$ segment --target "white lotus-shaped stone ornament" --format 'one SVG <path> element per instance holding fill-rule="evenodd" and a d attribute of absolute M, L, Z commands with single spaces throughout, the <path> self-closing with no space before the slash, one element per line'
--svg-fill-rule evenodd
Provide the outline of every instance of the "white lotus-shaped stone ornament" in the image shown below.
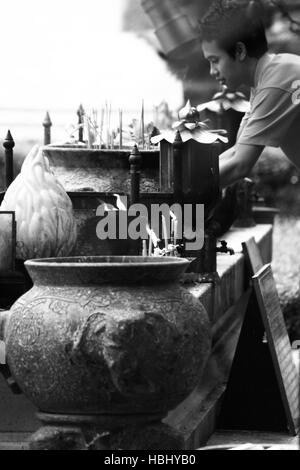
<path fill-rule="evenodd" d="M 8 188 L 0 208 L 4 211 L 15 211 L 17 225 L 16 236 L 17 240 L 16 249 L 16 258 L 22 260 L 58 256 L 67 256 L 74 247 L 77 236 L 76 223 L 73 213 L 72 202 L 63 187 L 51 171 L 48 160 L 43 154 L 42 147 L 35 145 L 28 154 L 25 159 L 19 174 Z"/>

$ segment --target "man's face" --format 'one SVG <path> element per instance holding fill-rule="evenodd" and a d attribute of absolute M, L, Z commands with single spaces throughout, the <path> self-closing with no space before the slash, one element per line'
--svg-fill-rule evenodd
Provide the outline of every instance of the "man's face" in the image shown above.
<path fill-rule="evenodd" d="M 224 50 L 219 47 L 216 41 L 203 41 L 202 46 L 204 57 L 209 61 L 210 65 L 210 72 L 211 76 L 217 80 L 222 84 L 226 85 L 230 90 L 236 90 L 242 83 L 242 64 L 238 60 L 233 58 Z"/>

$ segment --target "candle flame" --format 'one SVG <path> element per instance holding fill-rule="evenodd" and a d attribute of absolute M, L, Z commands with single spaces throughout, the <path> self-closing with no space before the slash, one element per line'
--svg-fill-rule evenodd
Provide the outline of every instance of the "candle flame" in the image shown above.
<path fill-rule="evenodd" d="M 146 228 L 146 230 L 155 248 L 158 246 L 158 242 L 160 241 L 156 234 L 155 234 L 154 230 L 151 229 L 147 223 Z"/>
<path fill-rule="evenodd" d="M 123 211 L 127 211 L 127 208 L 122 201 L 120 195 L 118 194 L 113 194 L 116 198 L 116 205 L 119 210 Z"/>
<path fill-rule="evenodd" d="M 176 221 L 177 219 L 176 215 L 170 210 L 169 213 L 170 211 L 170 215 L 173 220 Z"/>

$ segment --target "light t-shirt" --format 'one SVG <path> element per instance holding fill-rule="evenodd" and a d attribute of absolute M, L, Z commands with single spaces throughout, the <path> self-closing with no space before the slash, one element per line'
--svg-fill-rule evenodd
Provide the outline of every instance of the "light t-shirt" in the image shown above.
<path fill-rule="evenodd" d="M 289 54 L 265 54 L 258 62 L 255 75 L 255 86 L 251 89 L 250 106 L 250 110 L 243 119 L 237 137 L 237 143 L 244 144 L 280 147 L 287 156 L 300 168 L 300 56 Z"/>

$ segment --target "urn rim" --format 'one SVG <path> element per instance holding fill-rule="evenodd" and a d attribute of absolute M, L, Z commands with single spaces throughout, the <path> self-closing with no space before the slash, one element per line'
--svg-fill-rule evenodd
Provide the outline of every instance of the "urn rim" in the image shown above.
<path fill-rule="evenodd" d="M 53 153 L 58 152 L 63 153 L 68 153 L 71 151 L 76 154 L 80 154 L 84 153 L 89 154 L 96 154 L 108 155 L 112 154 L 118 155 L 125 158 L 129 156 L 134 146 L 124 146 L 120 149 L 121 148 L 112 148 L 114 149 L 106 148 L 101 148 L 101 149 L 94 147 L 91 148 L 86 145 L 82 145 L 70 144 L 65 143 L 63 144 L 50 144 L 42 146 L 42 150 L 48 152 Z M 147 149 L 139 148 L 139 152 L 142 154 L 153 154 L 158 153 L 158 148 Z"/>
<path fill-rule="evenodd" d="M 85 267 L 106 267 L 110 266 L 115 267 L 123 267 L 127 266 L 134 267 L 141 267 L 146 266 L 157 267 L 162 265 L 165 266 L 187 266 L 191 262 L 186 258 L 174 257 L 126 256 L 101 255 L 97 256 L 79 256 L 59 257 L 39 258 L 27 260 L 24 264 L 27 266 L 39 266 L 68 267 L 74 267 L 78 266 Z"/>
<path fill-rule="evenodd" d="M 190 263 L 189 259 L 176 257 L 153 257 L 131 256 L 77 256 L 78 257 L 45 258 L 33 259 L 25 261 L 25 266 L 34 284 L 51 285 L 58 285 L 63 284 L 74 285 L 101 284 L 109 282 L 127 284 L 138 283 L 169 282 L 179 280 L 181 276 L 186 270 Z"/>

